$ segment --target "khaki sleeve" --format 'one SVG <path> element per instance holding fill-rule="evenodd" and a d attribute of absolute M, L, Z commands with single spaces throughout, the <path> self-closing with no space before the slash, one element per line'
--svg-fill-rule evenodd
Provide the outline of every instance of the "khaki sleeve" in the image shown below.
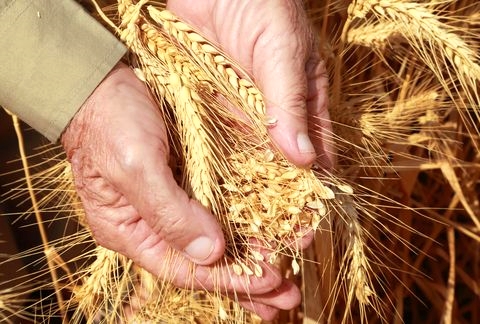
<path fill-rule="evenodd" d="M 50 140 L 56 142 L 76 112 L 96 87 L 126 52 L 125 47 L 107 30 L 72 0 L 1 0 L 0 5 L 0 105 L 10 110 Z"/>

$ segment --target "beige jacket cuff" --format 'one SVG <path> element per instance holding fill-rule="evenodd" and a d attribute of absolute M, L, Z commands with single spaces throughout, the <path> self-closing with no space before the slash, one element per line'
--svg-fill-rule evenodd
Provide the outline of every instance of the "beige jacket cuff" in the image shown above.
<path fill-rule="evenodd" d="M 0 105 L 8 109 L 53 142 L 57 141 L 73 116 L 96 87 L 127 51 L 125 47 L 107 30 L 72 0 L 3 0 L 0 5 Z"/>

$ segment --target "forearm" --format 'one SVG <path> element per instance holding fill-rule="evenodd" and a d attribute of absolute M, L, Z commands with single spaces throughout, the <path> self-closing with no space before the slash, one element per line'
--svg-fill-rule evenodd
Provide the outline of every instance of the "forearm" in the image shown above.
<path fill-rule="evenodd" d="M 11 110 L 27 123 L 52 141 L 56 141 L 82 104 L 125 53 L 125 48 L 116 38 L 73 1 L 43 0 L 7 0 L 0 3 L 0 105 Z"/>

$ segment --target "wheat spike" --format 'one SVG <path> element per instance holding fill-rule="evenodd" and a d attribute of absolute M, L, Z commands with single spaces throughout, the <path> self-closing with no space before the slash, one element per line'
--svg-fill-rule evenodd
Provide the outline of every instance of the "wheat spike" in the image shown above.
<path fill-rule="evenodd" d="M 478 92 L 478 81 L 480 77 L 480 69 L 477 45 L 472 41 L 468 42 L 458 35 L 463 32 L 462 27 L 456 27 L 452 24 L 448 24 L 441 21 L 438 14 L 432 9 L 433 5 L 413 2 L 390 0 L 353 1 L 349 7 L 349 17 L 344 27 L 342 39 L 346 41 L 348 32 L 354 19 L 366 19 L 370 13 L 382 24 L 391 22 L 396 24 L 398 34 L 405 38 L 408 44 L 422 61 L 434 74 L 452 100 L 467 125 L 470 134 L 479 132 L 478 126 L 475 120 L 478 119 L 479 113 L 478 103 L 480 98 Z M 476 117 L 472 119 L 467 110 L 472 110 Z M 334 84 L 338 92 L 338 79 Z M 463 100 L 456 100 L 461 96 Z"/>
<path fill-rule="evenodd" d="M 357 209 L 351 196 L 343 194 L 341 192 L 335 196 L 341 202 L 338 211 L 341 219 L 337 225 L 344 228 L 338 232 L 343 232 L 341 239 L 344 246 L 344 267 L 343 271 L 346 278 L 347 292 L 347 309 L 353 301 L 354 296 L 358 302 L 362 318 L 366 318 L 366 310 L 367 306 L 372 305 L 372 299 L 377 297 L 371 281 L 369 261 L 367 257 L 368 248 L 365 242 L 363 230 L 359 220 Z M 343 322 L 347 317 L 349 312 L 345 312 Z"/>
<path fill-rule="evenodd" d="M 399 36 L 398 28 L 396 22 L 382 22 L 384 21 L 374 24 L 370 24 L 350 29 L 347 34 L 347 42 L 353 44 L 362 46 L 370 48 L 377 48 L 381 50 L 384 49 L 388 42 L 393 41 L 393 38 Z"/>
<path fill-rule="evenodd" d="M 91 318 L 103 319 L 108 322 L 114 322 L 124 317 L 122 306 L 122 302 L 125 302 L 124 297 L 129 295 L 128 290 L 131 283 L 128 274 L 132 262 L 115 252 L 101 247 L 97 247 L 95 253 L 96 259 L 86 271 L 82 281 L 74 289 L 74 298 L 72 302 L 76 305 L 74 314 L 72 317 L 72 322 L 79 321 L 84 316 Z M 123 276 L 116 273 L 119 266 L 125 267 Z"/>
<path fill-rule="evenodd" d="M 480 78 L 480 67 L 478 64 L 478 54 L 469 47 L 464 40 L 455 33 L 453 28 L 439 21 L 438 17 L 427 8 L 418 3 L 409 3 L 396 1 L 383 0 L 379 1 L 369 1 L 372 8 L 376 14 L 387 19 L 395 22 L 401 26 L 400 30 L 406 37 L 413 38 L 418 38 L 425 43 L 433 40 L 446 57 L 456 68 L 463 75 L 469 80 L 468 85 Z"/>
<path fill-rule="evenodd" d="M 137 4 L 136 10 L 126 10 L 122 17 L 124 24 L 128 27 L 122 33 L 122 37 L 137 55 L 143 70 L 143 74 L 147 82 L 151 83 L 156 89 L 160 89 L 160 100 L 164 100 L 177 110 L 176 128 L 181 137 L 183 156 L 186 162 L 184 175 L 185 179 L 184 184 L 191 188 L 184 188 L 206 207 L 213 208 L 214 197 L 212 181 L 216 180 L 216 175 L 209 161 L 213 161 L 213 146 L 214 140 L 206 130 L 204 120 L 205 116 L 202 105 L 202 101 L 194 88 L 205 79 L 201 70 L 189 63 L 157 28 L 144 20 L 138 21 L 140 17 L 139 11 L 142 5 L 142 1 Z M 136 21 L 140 27 L 132 23 Z M 136 38 L 131 35 L 138 35 Z"/>
<path fill-rule="evenodd" d="M 226 86 L 222 90 L 227 93 L 229 98 L 236 98 L 237 107 L 242 108 L 244 112 L 250 115 L 252 111 L 255 111 L 261 116 L 265 115 L 265 107 L 261 93 L 253 84 L 251 80 L 245 79 L 248 76 L 244 73 L 245 78 L 240 78 L 233 68 L 242 70 L 230 59 L 223 54 L 213 45 L 170 12 L 166 10 L 160 11 L 151 6 L 148 7 L 150 16 L 159 24 L 164 27 L 169 36 L 173 37 L 188 50 L 192 54 L 190 58 L 198 63 L 209 76 L 209 80 L 222 80 Z"/>

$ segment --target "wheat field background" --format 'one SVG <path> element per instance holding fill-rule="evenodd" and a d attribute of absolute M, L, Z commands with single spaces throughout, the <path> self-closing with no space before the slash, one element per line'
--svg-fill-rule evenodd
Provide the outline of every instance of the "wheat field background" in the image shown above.
<path fill-rule="evenodd" d="M 222 224 L 228 244 L 226 259 L 231 265 L 232 275 L 262 276 L 262 261 L 275 264 L 302 288 L 303 302 L 297 309 L 282 312 L 275 323 L 480 323 L 480 137 L 479 79 L 480 5 L 477 1 L 331 0 L 304 0 L 304 4 L 319 39 L 319 53 L 325 61 L 329 78 L 329 109 L 334 129 L 329 138 L 336 150 L 337 163 L 331 172 L 317 168 L 306 170 L 295 168 L 271 147 L 267 132 L 269 121 L 264 112 L 264 98 L 252 79 L 214 45 L 166 10 L 162 1 L 82 1 L 87 9 L 116 34 L 131 49 L 126 61 L 154 94 L 170 128 L 170 138 L 178 181 L 190 195 L 212 210 Z M 159 280 L 123 256 L 94 244 L 72 181 L 69 165 L 60 149 L 47 143 L 12 116 L 4 114 L 1 121 L 17 131 L 17 139 L 4 137 L 17 151 L 2 176 L 4 218 L 2 241 L 16 241 L 17 251 L 3 251 L 1 267 L 15 274 L 0 285 L 0 317 L 13 323 L 119 323 L 123 322 L 172 323 L 260 323 L 259 319 L 222 294 L 222 290 L 211 292 L 175 288 L 171 283 Z M 316 228 L 314 244 L 303 252 L 284 242 L 301 227 Z M 219 95 L 242 110 L 250 136 L 233 127 L 241 121 L 226 108 Z M 250 243 L 252 238 L 274 249 L 268 260 L 256 254 Z M 311 136 L 317 135 L 319 121 L 312 121 Z M 212 147 L 212 138 L 222 139 Z M 170 261 L 175 268 L 175 252 Z"/>

